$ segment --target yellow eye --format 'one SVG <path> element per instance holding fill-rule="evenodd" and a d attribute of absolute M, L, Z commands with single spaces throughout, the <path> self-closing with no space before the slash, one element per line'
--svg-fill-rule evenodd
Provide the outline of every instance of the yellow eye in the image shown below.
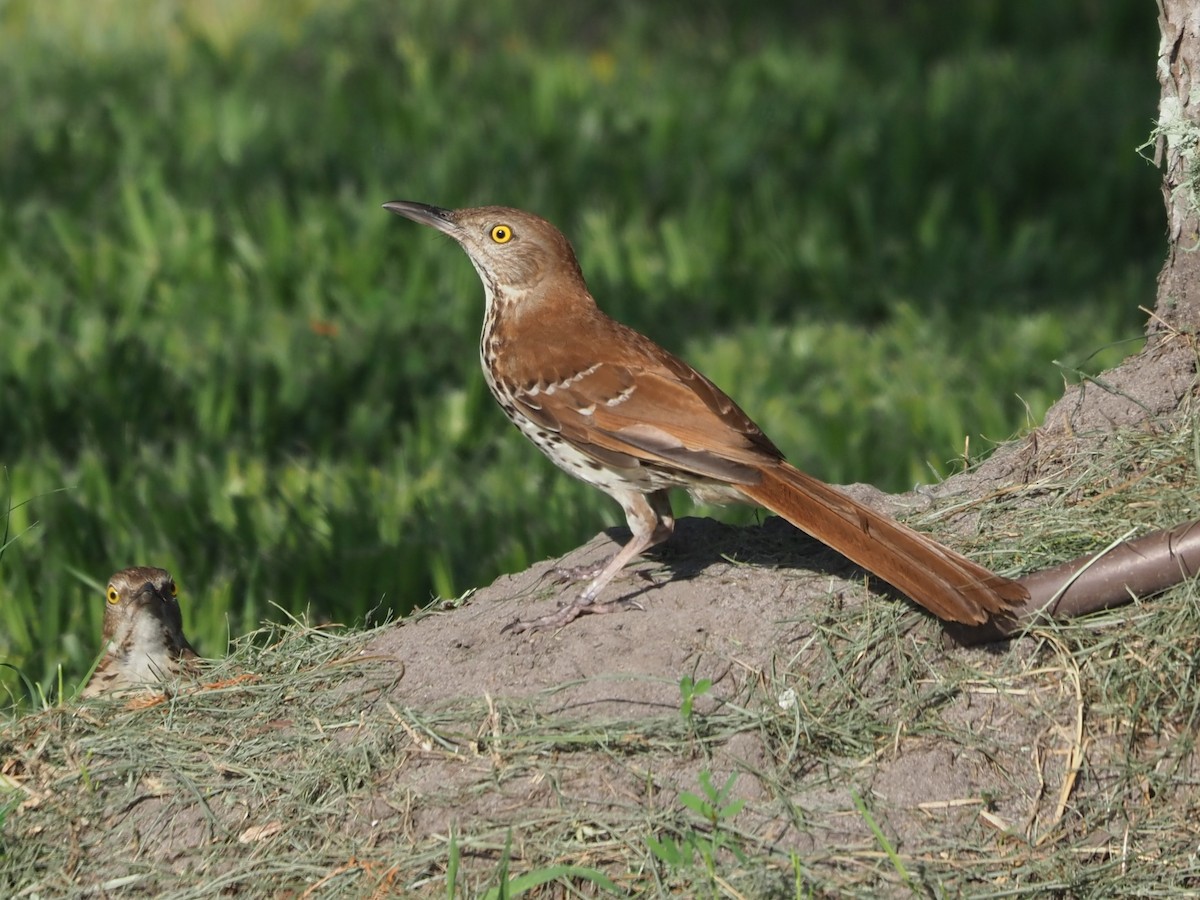
<path fill-rule="evenodd" d="M 512 230 L 510 226 L 503 224 L 498 224 L 493 226 L 490 232 L 490 236 L 495 243 L 502 244 L 509 242 L 512 237 Z"/>
<path fill-rule="evenodd" d="M 110 605 L 116 605 L 119 601 L 119 594 L 115 587 L 110 585 L 107 590 L 107 600 Z"/>
<path fill-rule="evenodd" d="M 169 585 L 169 592 L 172 598 L 177 597 L 178 593 L 178 589 L 176 583 L 172 581 Z"/>

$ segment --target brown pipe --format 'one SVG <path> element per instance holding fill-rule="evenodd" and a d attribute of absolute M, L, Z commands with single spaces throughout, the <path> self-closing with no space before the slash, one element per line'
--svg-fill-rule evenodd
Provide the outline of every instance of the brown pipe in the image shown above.
<path fill-rule="evenodd" d="M 946 630 L 957 643 L 968 645 L 1004 639 L 1040 622 L 1069 618 L 1117 606 L 1161 591 L 1200 573 L 1200 520 L 1193 520 L 1167 530 L 1157 531 L 1134 540 L 1124 542 L 1099 555 L 1088 554 L 1068 562 L 1017 579 L 1029 592 L 1029 599 L 1006 617 L 975 627 L 948 625 Z"/>

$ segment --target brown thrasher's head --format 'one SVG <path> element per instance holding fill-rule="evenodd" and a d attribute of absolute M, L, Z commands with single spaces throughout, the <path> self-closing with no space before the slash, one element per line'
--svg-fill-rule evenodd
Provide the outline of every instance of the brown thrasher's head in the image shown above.
<path fill-rule="evenodd" d="M 491 295 L 527 294 L 560 284 L 565 280 L 582 287 L 583 280 L 572 246 L 557 228 L 539 216 L 512 208 L 493 206 L 449 210 L 410 201 L 393 201 L 383 205 L 385 209 L 436 229 L 455 239 L 465 250 Z"/>
<path fill-rule="evenodd" d="M 104 597 L 104 640 L 117 643 L 161 640 L 165 644 L 181 641 L 186 643 L 184 636 L 184 618 L 179 610 L 179 589 L 167 570 L 148 565 L 139 565 L 129 569 L 123 569 L 110 578 Z M 144 631 L 149 633 L 144 636 L 138 633 Z"/>

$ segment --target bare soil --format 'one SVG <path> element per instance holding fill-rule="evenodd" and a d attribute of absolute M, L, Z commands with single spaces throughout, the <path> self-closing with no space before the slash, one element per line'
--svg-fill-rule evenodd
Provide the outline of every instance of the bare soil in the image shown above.
<path fill-rule="evenodd" d="M 1054 823 L 1058 788 L 1064 781 L 1079 706 L 1061 675 L 1026 681 L 1020 675 L 1046 653 L 1033 642 L 965 649 L 945 644 L 939 626 L 921 612 L 899 613 L 907 601 L 866 590 L 863 573 L 775 517 L 760 526 L 733 527 L 702 519 L 682 519 L 673 540 L 614 585 L 631 603 L 630 611 L 582 618 L 560 631 L 523 636 L 500 634 L 506 623 L 569 598 L 575 587 L 555 587 L 555 568 L 592 563 L 615 551 L 626 533 L 603 534 L 562 560 L 542 563 L 476 592 L 465 606 L 385 630 L 364 651 L 404 662 L 405 676 L 395 690 L 405 704 L 424 709 L 466 696 L 521 699 L 541 714 L 604 722 L 670 715 L 680 708 L 680 677 L 711 678 L 715 684 L 696 706 L 702 714 L 773 704 L 784 712 L 788 687 L 807 680 L 801 696 L 821 697 L 841 677 L 850 680 L 890 731 L 889 739 L 869 748 L 839 747 L 836 733 L 825 740 L 833 753 L 791 757 L 772 734 L 738 732 L 700 752 L 686 743 L 649 761 L 602 753 L 565 758 L 554 779 L 519 780 L 496 791 L 476 791 L 479 775 L 444 757 L 395 776 L 414 787 L 413 821 L 416 832 L 444 831 L 455 821 L 524 822 L 534 806 L 557 807 L 561 795 L 584 796 L 598 808 L 618 802 L 677 804 L 680 792 L 695 790 L 700 770 L 740 774 L 733 794 L 754 801 L 777 797 L 781 766 L 800 776 L 788 801 L 803 811 L 804 828 L 797 827 L 794 810 L 745 813 L 741 825 L 787 853 L 877 846 L 851 795 L 870 796 L 886 810 L 887 830 L 905 852 L 928 846 L 932 833 L 947 841 L 956 828 L 980 828 L 981 809 L 1013 829 L 1042 831 Z M 893 635 L 905 666 L 886 653 L 863 672 L 854 660 L 831 658 L 830 627 L 870 618 L 872 604 L 891 605 L 884 618 L 903 620 Z M 885 707 L 899 680 L 957 678 L 974 671 L 977 684 L 929 698 L 918 737 L 909 737 L 903 704 L 889 717 Z M 829 711 L 796 708 L 819 731 Z M 844 645 L 874 656 L 849 638 Z M 652 770 L 653 790 L 646 790 L 646 770 Z M 425 794 L 432 783 L 440 799 Z"/>

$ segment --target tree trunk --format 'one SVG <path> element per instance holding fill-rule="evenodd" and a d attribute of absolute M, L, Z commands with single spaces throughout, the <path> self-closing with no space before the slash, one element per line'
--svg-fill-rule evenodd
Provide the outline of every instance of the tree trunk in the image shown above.
<path fill-rule="evenodd" d="M 1161 0 L 1159 20 L 1161 35 L 1157 73 L 1161 88 L 1155 156 L 1156 165 L 1165 165 L 1163 196 L 1167 214 L 1168 256 L 1159 278 L 1156 308 L 1148 327 L 1152 342 L 1174 332 L 1196 332 L 1200 326 L 1200 232 L 1197 211 L 1198 196 L 1197 182 L 1200 171 L 1200 97 L 1194 94 L 1200 87 L 1200 80 L 1193 80 L 1192 72 L 1200 73 L 1200 4 L 1193 0 Z"/>

